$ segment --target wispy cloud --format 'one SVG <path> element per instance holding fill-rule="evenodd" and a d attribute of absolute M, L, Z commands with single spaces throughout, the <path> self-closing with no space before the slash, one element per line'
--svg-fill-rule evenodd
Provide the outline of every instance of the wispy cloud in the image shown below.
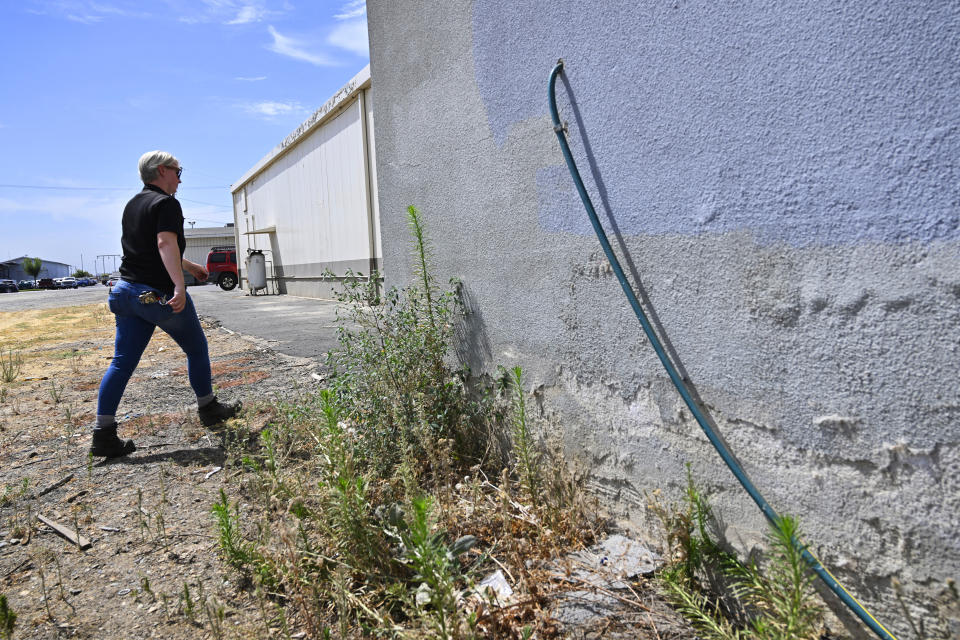
<path fill-rule="evenodd" d="M 252 5 L 245 5 L 240 8 L 236 16 L 225 24 L 231 25 L 252 23 L 261 21 L 266 13 L 265 8 Z"/>
<path fill-rule="evenodd" d="M 251 115 L 266 119 L 273 119 L 277 117 L 292 114 L 305 114 L 306 110 L 303 106 L 296 102 L 261 101 L 261 102 L 250 103 L 241 105 L 244 111 Z"/>
<path fill-rule="evenodd" d="M 287 1 L 278 0 L 162 0 L 157 7 L 149 11 L 141 0 L 32 0 L 26 10 L 34 14 L 43 15 L 85 24 L 97 24 L 109 18 L 150 18 L 175 19 L 186 24 L 217 23 L 229 25 L 243 25 L 261 22 L 269 18 L 283 16 L 293 9 Z"/>
<path fill-rule="evenodd" d="M 65 15 L 65 18 L 70 21 L 77 22 L 83 24 L 93 24 L 102 21 L 103 17 L 89 14 L 81 14 L 81 15 L 70 13 Z"/>
<path fill-rule="evenodd" d="M 267 79 L 267 76 L 246 77 L 242 76 L 234 77 L 235 80 L 243 82 L 257 82 L 262 81 Z"/>
<path fill-rule="evenodd" d="M 347 21 L 335 27 L 328 37 L 329 44 L 361 56 L 369 56 L 369 45 L 367 29 L 367 24 L 365 19 Z"/>
<path fill-rule="evenodd" d="M 303 43 L 293 38 L 281 34 L 270 24 L 268 30 L 274 41 L 267 48 L 275 53 L 306 62 L 318 66 L 336 66 L 338 62 L 325 54 L 308 50 Z"/>
<path fill-rule="evenodd" d="M 339 20 L 346 20 L 355 19 L 366 15 L 366 0 L 352 0 L 340 9 L 340 13 L 336 14 L 334 17 Z"/>
<path fill-rule="evenodd" d="M 26 10 L 32 13 L 40 15 L 50 16 L 84 24 L 93 24 L 98 23 L 109 17 L 129 17 L 144 18 L 149 17 L 150 13 L 142 8 L 142 3 L 125 0 L 114 0 L 110 3 L 94 0 L 37 0 Z"/>
<path fill-rule="evenodd" d="M 229 25 L 242 25 L 260 22 L 270 16 L 280 16 L 290 8 L 284 2 L 280 8 L 270 8 L 272 3 L 268 0 L 203 0 L 198 3 L 193 0 L 186 5 L 176 7 L 181 13 L 179 21 L 192 24 L 201 23 L 219 23 Z M 168 3 L 175 0 L 167 0 Z"/>

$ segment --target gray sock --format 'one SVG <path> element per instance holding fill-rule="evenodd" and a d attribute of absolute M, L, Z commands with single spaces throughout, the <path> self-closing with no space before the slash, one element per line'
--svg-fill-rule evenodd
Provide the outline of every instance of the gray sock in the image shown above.
<path fill-rule="evenodd" d="M 216 400 L 216 395 L 212 393 L 202 397 L 198 397 L 197 401 L 198 405 L 198 408 L 202 408 L 210 404 Z"/>
<path fill-rule="evenodd" d="M 115 415 L 96 415 L 96 424 L 93 430 L 104 430 L 108 428 L 115 428 L 116 426 Z"/>

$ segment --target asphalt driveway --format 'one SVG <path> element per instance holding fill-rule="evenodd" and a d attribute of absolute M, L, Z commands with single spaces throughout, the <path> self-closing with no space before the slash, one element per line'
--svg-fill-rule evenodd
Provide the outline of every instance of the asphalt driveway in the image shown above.
<path fill-rule="evenodd" d="M 337 305 L 334 301 L 279 295 L 250 296 L 238 289 L 226 293 L 216 286 L 208 285 L 188 288 L 200 316 L 218 320 L 222 327 L 241 334 L 255 336 L 266 341 L 270 348 L 285 354 L 316 359 L 321 362 L 327 352 L 337 346 L 335 321 Z"/>

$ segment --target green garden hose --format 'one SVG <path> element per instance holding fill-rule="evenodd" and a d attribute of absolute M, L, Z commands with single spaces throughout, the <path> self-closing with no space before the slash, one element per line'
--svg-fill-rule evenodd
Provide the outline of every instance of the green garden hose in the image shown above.
<path fill-rule="evenodd" d="M 601 225 L 573 158 L 566 138 L 565 129 L 559 118 L 555 93 L 556 79 L 564 67 L 562 59 L 557 62 L 549 77 L 548 96 L 552 120 L 566 163 L 598 239 L 608 260 L 646 335 L 674 385 L 709 440 L 733 474 L 774 527 L 778 525 L 780 517 L 759 492 L 741 466 L 709 423 L 674 365 L 671 361 L 632 289 Z M 793 537 L 793 543 L 810 567 L 839 598 L 856 615 L 882 640 L 897 640 L 894 636 L 888 631 L 838 582 L 815 556 L 797 539 Z"/>

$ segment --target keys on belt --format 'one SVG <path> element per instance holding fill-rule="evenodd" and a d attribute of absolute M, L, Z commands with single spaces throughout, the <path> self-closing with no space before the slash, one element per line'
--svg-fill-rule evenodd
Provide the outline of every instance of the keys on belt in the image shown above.
<path fill-rule="evenodd" d="M 138 299 L 141 304 L 152 304 L 156 303 L 165 304 L 168 302 L 167 297 L 154 291 L 145 291 L 138 296 Z"/>

